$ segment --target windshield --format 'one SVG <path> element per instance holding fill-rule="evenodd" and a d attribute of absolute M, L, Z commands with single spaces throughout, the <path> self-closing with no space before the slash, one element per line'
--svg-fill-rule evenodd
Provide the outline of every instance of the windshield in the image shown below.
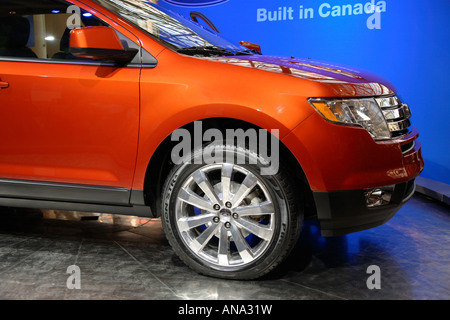
<path fill-rule="evenodd" d="M 256 53 L 238 44 L 235 44 L 223 38 L 217 33 L 211 30 L 205 28 L 201 25 L 178 14 L 149 2 L 137 0 L 93 0 L 101 5 L 147 32 L 160 42 L 174 50 L 181 53 L 190 55 L 219 56 L 251 54 Z"/>

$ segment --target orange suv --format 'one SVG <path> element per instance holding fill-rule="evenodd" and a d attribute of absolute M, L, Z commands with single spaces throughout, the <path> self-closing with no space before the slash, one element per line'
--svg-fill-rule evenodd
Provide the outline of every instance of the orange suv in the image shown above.
<path fill-rule="evenodd" d="M 414 193 L 414 180 L 424 168 L 417 131 L 410 123 L 410 109 L 398 97 L 392 84 L 376 75 L 349 67 L 305 59 L 262 55 L 252 43 L 235 44 L 192 21 L 145 1 L 85 0 L 0 1 L 0 205 L 7 206 L 114 213 L 161 218 L 167 237 L 175 252 L 192 268 L 201 274 L 230 279 L 250 279 L 263 276 L 280 264 L 295 244 L 304 218 L 318 218 L 323 236 L 336 236 L 377 226 L 389 220 Z"/>

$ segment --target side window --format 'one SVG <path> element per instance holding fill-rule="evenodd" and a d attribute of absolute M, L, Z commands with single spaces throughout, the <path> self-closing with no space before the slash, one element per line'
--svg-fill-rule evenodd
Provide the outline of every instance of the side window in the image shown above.
<path fill-rule="evenodd" d="M 0 57 L 28 59 L 77 60 L 90 60 L 75 57 L 69 53 L 70 41 L 70 32 L 74 27 L 97 26 L 107 26 L 106 23 L 89 13 L 75 6 L 68 2 L 60 0 L 31 0 L 29 1 L 8 1 L 0 7 Z M 127 42 L 121 34 L 118 35 L 123 41 L 125 46 L 131 46 L 131 41 Z"/>

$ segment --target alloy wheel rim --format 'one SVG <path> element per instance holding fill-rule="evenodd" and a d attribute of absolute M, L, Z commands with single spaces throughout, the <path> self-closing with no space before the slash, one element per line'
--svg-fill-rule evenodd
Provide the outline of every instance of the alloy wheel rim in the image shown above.
<path fill-rule="evenodd" d="M 276 225 L 274 204 L 272 198 L 265 185 L 255 174 L 241 166 L 224 163 L 207 165 L 196 170 L 184 183 L 178 193 L 176 200 L 176 223 L 179 235 L 183 241 L 195 256 L 217 268 L 225 270 L 237 266 L 241 267 L 252 263 L 267 251 L 274 237 L 274 232 Z"/>

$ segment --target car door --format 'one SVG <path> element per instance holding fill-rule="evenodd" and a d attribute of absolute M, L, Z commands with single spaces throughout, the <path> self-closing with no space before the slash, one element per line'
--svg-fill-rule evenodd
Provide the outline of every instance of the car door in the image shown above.
<path fill-rule="evenodd" d="M 69 19 L 74 20 L 74 11 L 67 10 L 72 3 L 56 0 L 7 2 L 0 7 L 0 188 L 0 197 L 21 197 L 71 201 L 113 202 L 120 204 L 128 202 L 136 161 L 139 120 L 139 82 L 140 66 L 138 62 L 120 68 L 110 63 L 89 60 L 78 60 L 68 52 Z M 77 17 L 83 25 L 107 25 L 102 20 L 81 8 Z M 132 41 L 120 34 L 123 44 L 135 45 Z M 107 191 L 108 196 L 102 198 L 101 191 Z"/>

